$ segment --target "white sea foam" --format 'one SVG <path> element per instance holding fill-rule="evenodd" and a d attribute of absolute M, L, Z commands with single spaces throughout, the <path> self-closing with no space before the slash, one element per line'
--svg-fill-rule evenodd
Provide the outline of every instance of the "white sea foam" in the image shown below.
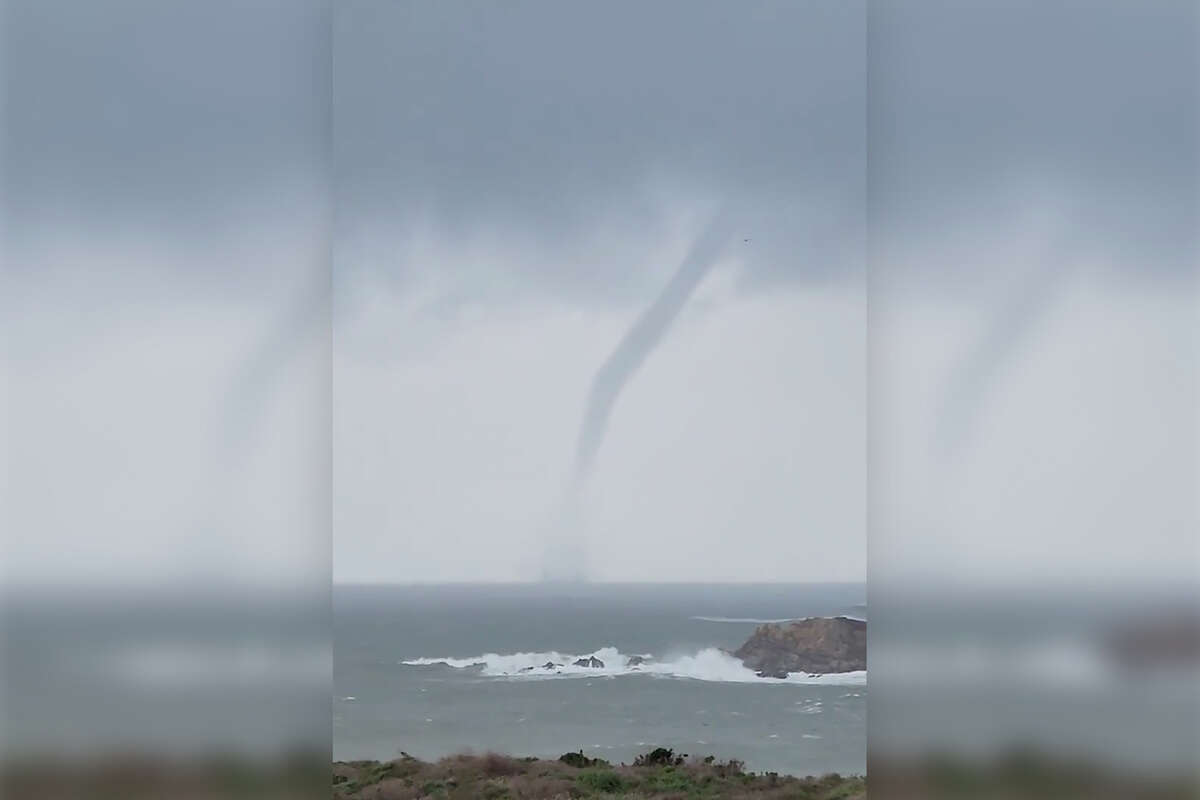
<path fill-rule="evenodd" d="M 786 678 L 760 678 L 733 656 L 716 648 L 706 648 L 694 653 L 658 659 L 649 655 L 640 656 L 646 661 L 639 665 L 629 665 L 633 656 L 624 654 L 610 646 L 587 653 L 569 654 L 555 651 L 502 654 L 491 653 L 470 657 L 426 657 L 402 661 L 402 665 L 423 667 L 440 665 L 458 669 L 474 669 L 486 677 L 526 679 L 542 679 L 566 677 L 608 677 L 636 675 L 730 683 L 864 685 L 866 681 L 866 671 L 815 675 L 792 673 Z M 599 668 L 575 666 L 573 662 L 593 656 L 605 664 Z M 555 666 L 546 669 L 547 662 Z"/>
<path fill-rule="evenodd" d="M 797 713 L 806 714 L 821 714 L 823 711 L 821 700 L 802 700 L 795 703 L 798 707 L 796 710 Z"/>

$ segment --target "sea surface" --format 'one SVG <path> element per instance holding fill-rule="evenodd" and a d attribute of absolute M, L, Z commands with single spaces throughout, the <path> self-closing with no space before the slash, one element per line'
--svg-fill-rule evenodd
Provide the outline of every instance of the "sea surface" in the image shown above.
<path fill-rule="evenodd" d="M 334 667 L 333 751 L 335 759 L 392 758 L 402 751 L 427 759 L 458 752 L 495 750 L 518 755 L 552 757 L 575 750 L 614 761 L 627 761 L 656 745 L 692 755 L 744 759 L 749 769 L 795 774 L 866 773 L 866 673 L 814 676 L 793 674 L 788 680 L 760 679 L 723 651 L 736 649 L 760 622 L 836 614 L 866 619 L 865 584 L 745 585 L 543 584 L 523 585 L 335 586 L 333 597 Z M 573 667 L 575 659 L 594 655 L 605 663 L 604 669 Z M 648 659 L 642 666 L 627 664 L 635 654 Z M 547 661 L 565 666 L 542 669 Z"/>

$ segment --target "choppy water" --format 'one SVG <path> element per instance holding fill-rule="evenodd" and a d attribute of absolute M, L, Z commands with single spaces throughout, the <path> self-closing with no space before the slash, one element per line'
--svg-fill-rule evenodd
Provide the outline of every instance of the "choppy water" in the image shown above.
<path fill-rule="evenodd" d="M 810 616 L 865 616 L 865 585 L 605 585 L 336 587 L 334 593 L 334 758 L 388 758 L 402 750 L 427 758 L 459 751 L 493 749 L 523 755 L 555 756 L 576 749 L 613 760 L 627 760 L 651 746 L 668 746 L 689 754 L 743 758 L 751 768 L 799 774 L 865 772 L 867 686 L 865 673 L 763 681 L 720 650 L 740 646 L 759 622 Z M 602 670 L 570 666 L 574 659 L 594 654 L 606 663 Z M 566 666 L 521 672 L 548 661 Z M 630 666 L 632 655 L 650 656 L 646 664 Z"/>

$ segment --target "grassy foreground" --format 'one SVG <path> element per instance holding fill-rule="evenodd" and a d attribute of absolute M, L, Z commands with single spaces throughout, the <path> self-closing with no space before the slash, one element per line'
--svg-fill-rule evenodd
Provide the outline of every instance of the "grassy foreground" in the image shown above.
<path fill-rule="evenodd" d="M 739 761 L 717 762 L 712 758 L 689 761 L 661 748 L 638 758 L 633 765 L 613 765 L 598 759 L 588 759 L 580 753 L 569 753 L 556 760 L 514 758 L 496 754 L 449 756 L 431 764 L 407 755 L 390 762 L 365 761 L 333 763 L 334 798 L 369 798 L 381 800 L 420 800 L 424 798 L 454 800 L 481 798 L 485 800 L 553 800 L 572 798 L 729 798 L 840 800 L 866 797 L 865 779 L 832 774 L 819 778 L 747 773 Z"/>

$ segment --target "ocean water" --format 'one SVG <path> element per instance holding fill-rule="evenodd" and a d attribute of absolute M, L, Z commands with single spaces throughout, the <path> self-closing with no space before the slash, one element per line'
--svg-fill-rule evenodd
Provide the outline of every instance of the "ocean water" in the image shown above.
<path fill-rule="evenodd" d="M 334 665 L 333 751 L 335 759 L 394 758 L 401 750 L 426 759 L 467 750 L 554 757 L 571 750 L 623 762 L 656 745 L 690 754 L 743 759 L 751 769 L 794 774 L 865 773 L 867 674 L 792 676 L 786 680 L 761 680 L 721 649 L 736 649 L 760 622 L 831 614 L 866 618 L 865 584 L 745 585 L 548 584 L 544 585 L 336 586 L 333 597 Z M 602 670 L 571 667 L 574 659 L 594 655 L 604 662 Z M 636 668 L 627 663 L 634 654 L 649 658 Z M 566 664 L 564 668 L 540 669 L 548 661 Z"/>

